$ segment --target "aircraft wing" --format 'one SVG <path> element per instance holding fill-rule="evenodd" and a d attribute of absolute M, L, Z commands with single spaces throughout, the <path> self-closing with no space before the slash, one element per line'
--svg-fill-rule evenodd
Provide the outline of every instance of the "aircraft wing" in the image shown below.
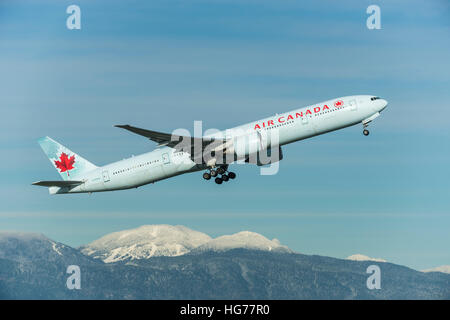
<path fill-rule="evenodd" d="M 204 137 L 202 138 L 191 137 L 165 133 L 144 129 L 135 127 L 128 125 L 115 125 L 115 127 L 125 129 L 139 135 L 146 137 L 151 140 L 157 142 L 161 146 L 168 146 L 177 150 L 182 150 L 191 154 L 191 158 L 195 158 L 198 156 L 195 153 L 194 146 L 200 146 L 202 151 L 210 144 L 214 143 L 214 146 L 219 147 L 225 144 L 226 140 L 225 139 L 209 138 Z"/>
<path fill-rule="evenodd" d="M 67 187 L 79 185 L 85 182 L 81 181 L 67 180 L 58 180 L 56 181 L 40 181 L 32 183 L 32 185 L 35 185 L 47 187 Z"/>

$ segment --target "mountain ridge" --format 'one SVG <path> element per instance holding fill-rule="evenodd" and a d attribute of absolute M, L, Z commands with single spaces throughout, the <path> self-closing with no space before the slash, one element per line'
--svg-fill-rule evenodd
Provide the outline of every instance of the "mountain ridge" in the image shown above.
<path fill-rule="evenodd" d="M 185 254 L 174 256 L 153 256 L 149 259 L 122 260 L 110 263 L 84 255 L 81 251 L 44 237 L 0 235 L 0 299 L 450 299 L 450 275 L 439 272 L 424 273 L 402 266 L 387 262 L 358 261 L 290 252 L 234 248 L 223 250 L 193 250 Z M 373 264 L 378 265 L 381 271 L 381 290 L 369 290 L 366 283 L 369 276 L 366 269 Z M 66 268 L 71 265 L 79 266 L 81 276 L 81 290 L 69 290 L 66 285 L 69 275 Z"/>

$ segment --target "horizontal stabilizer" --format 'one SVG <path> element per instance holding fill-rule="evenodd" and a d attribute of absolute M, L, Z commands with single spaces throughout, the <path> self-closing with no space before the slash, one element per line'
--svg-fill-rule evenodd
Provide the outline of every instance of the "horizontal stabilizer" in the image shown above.
<path fill-rule="evenodd" d="M 58 181 L 40 181 L 32 183 L 32 185 L 35 185 L 47 187 L 68 187 L 75 186 L 79 185 L 83 183 L 83 181 L 66 180 L 64 181 L 60 180 Z"/>

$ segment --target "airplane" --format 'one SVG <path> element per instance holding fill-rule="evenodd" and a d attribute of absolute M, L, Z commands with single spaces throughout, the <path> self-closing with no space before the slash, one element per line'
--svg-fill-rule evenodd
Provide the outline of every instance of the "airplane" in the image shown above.
<path fill-rule="evenodd" d="M 202 175 L 205 180 L 214 179 L 217 185 L 236 178 L 236 174 L 228 169 L 229 165 L 241 161 L 261 165 L 278 162 L 283 158 L 281 147 L 287 144 L 362 123 L 364 136 L 369 135 L 368 126 L 387 106 L 388 102 L 380 97 L 371 95 L 355 95 L 337 98 L 269 117 L 226 130 L 199 137 L 193 137 L 159 132 L 126 125 L 115 126 L 145 137 L 158 143 L 158 148 L 150 152 L 98 167 L 49 137 L 42 137 L 38 142 L 52 164 L 59 172 L 63 180 L 34 182 L 33 185 L 48 187 L 50 194 L 87 193 L 129 189 L 138 187 L 183 174 L 206 170 Z M 277 150 L 278 156 L 263 163 L 260 154 L 264 152 L 269 153 Z"/>

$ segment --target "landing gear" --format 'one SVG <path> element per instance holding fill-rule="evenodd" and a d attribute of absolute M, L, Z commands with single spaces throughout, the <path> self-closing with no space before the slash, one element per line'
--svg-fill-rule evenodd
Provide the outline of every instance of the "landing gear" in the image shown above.
<path fill-rule="evenodd" d="M 369 130 L 366 129 L 368 126 L 370 122 L 369 120 L 369 122 L 365 122 L 361 123 L 363 124 L 363 130 L 364 128 L 363 133 L 366 137 L 367 136 L 369 135 Z"/>
<path fill-rule="evenodd" d="M 211 174 L 207 172 L 203 173 L 203 178 L 206 180 L 210 180 L 211 178 Z"/>
<path fill-rule="evenodd" d="M 230 180 L 231 179 L 235 179 L 236 177 L 236 173 L 227 171 L 228 167 L 228 165 L 224 165 L 224 166 L 219 167 L 216 169 L 211 169 L 208 171 L 203 173 L 203 177 L 205 180 L 209 180 L 213 177 L 216 184 L 221 184 Z"/>

